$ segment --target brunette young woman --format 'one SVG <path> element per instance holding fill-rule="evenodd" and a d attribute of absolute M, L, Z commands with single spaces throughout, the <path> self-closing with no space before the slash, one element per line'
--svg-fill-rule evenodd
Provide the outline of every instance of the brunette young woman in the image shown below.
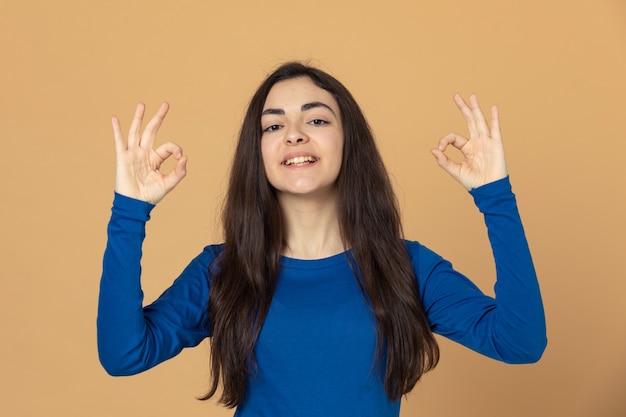
<path fill-rule="evenodd" d="M 144 371 L 209 337 L 212 377 L 205 400 L 217 394 L 220 402 L 236 409 L 235 416 L 398 416 L 401 397 L 412 389 L 423 374 L 436 366 L 440 355 L 433 333 L 441 334 L 480 353 L 508 363 L 537 362 L 546 347 L 545 321 L 538 282 L 507 172 L 496 107 L 488 124 L 473 94 L 468 103 L 457 94 L 453 99 L 468 124 L 469 138 L 450 132 L 431 151 L 439 165 L 469 192 L 485 219 L 497 269 L 496 298 L 488 297 L 444 259 L 416 241 L 404 240 L 396 201 L 387 173 L 366 120 L 349 91 L 329 74 L 301 63 L 286 63 L 268 76 L 253 96 L 246 113 L 235 152 L 223 214 L 224 244 L 207 246 L 157 300 L 144 308 L 140 283 L 142 244 L 151 209 L 185 177 L 187 158 L 180 147 L 170 142 L 155 147 L 156 134 L 169 109 L 164 103 L 142 132 L 144 105 L 138 105 L 126 140 L 117 118 L 112 119 L 117 157 L 116 186 L 101 283 L 98 322 L 98 346 L 102 364 L 111 375 L 129 375 Z M 448 147 L 459 149 L 464 158 L 459 164 L 446 156 Z M 171 173 L 159 172 L 160 165 L 170 157 L 177 161 Z"/>

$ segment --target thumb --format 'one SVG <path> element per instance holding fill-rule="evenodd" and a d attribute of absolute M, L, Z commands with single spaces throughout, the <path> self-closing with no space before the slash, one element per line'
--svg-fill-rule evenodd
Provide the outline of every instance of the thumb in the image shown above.
<path fill-rule="evenodd" d="M 173 170 L 167 175 L 163 179 L 165 187 L 168 192 L 172 190 L 175 187 L 183 180 L 187 173 L 187 156 L 181 156 L 177 161 L 175 166 Z"/>

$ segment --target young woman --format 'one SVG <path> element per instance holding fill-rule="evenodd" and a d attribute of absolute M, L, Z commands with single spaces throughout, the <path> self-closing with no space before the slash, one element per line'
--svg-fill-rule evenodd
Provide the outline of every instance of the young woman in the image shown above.
<path fill-rule="evenodd" d="M 101 283 L 98 323 L 98 349 L 103 367 L 113 376 L 139 373 L 210 337 L 212 380 L 206 400 L 218 392 L 225 406 L 237 407 L 236 416 L 398 416 L 401 396 L 411 390 L 423 374 L 436 366 L 439 354 L 433 331 L 492 358 L 511 363 L 537 362 L 546 346 L 545 320 L 538 283 L 507 173 L 496 107 L 492 108 L 490 128 L 473 94 L 467 103 L 457 94 L 453 99 L 468 123 L 469 139 L 451 132 L 431 151 L 440 166 L 471 193 L 486 222 L 497 268 L 496 298 L 488 297 L 442 258 L 417 242 L 404 240 L 394 193 L 366 120 L 349 91 L 333 77 L 317 69 L 298 63 L 287 63 L 268 76 L 252 98 L 243 123 L 233 161 L 223 216 L 224 244 L 206 246 L 156 302 L 142 308 L 140 257 L 150 210 L 185 177 L 187 160 L 180 147 L 170 142 L 154 148 L 156 134 L 169 108 L 164 103 L 142 132 L 144 105 L 139 105 L 126 140 L 117 118 L 112 119 L 117 157 L 116 187 Z M 465 159 L 459 164 L 445 154 L 449 145 L 460 150 Z M 168 175 L 158 169 L 171 156 L 178 162 Z"/>

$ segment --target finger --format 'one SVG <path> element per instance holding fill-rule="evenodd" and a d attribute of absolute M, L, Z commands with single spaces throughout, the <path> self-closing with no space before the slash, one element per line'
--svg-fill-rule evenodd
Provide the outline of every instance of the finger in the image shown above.
<path fill-rule="evenodd" d="M 455 103 L 461 112 L 465 119 L 469 129 L 470 137 L 471 138 L 477 137 L 479 134 L 478 127 L 477 127 L 474 113 L 470 107 L 467 104 L 460 94 L 455 93 L 453 97 Z"/>
<path fill-rule="evenodd" d="M 480 136 L 485 137 L 490 137 L 490 130 L 488 126 L 482 111 L 479 104 L 477 96 L 475 94 L 471 94 L 469 98 L 472 111 L 475 122 L 476 127 Z"/>
<path fill-rule="evenodd" d="M 141 137 L 140 145 L 147 147 L 152 147 L 156 138 L 157 133 L 164 119 L 168 112 L 169 108 L 169 104 L 166 102 L 162 103 L 157 112 L 152 118 L 149 122 L 144 131 Z"/>
<path fill-rule="evenodd" d="M 122 134 L 120 122 L 118 118 L 115 115 L 112 119 L 112 124 L 116 153 L 119 154 L 127 149 L 127 145 Z"/>
<path fill-rule="evenodd" d="M 168 142 L 163 144 L 154 150 L 155 153 L 159 159 L 153 162 L 157 168 L 161 165 L 161 163 L 173 155 L 175 159 L 179 159 L 183 156 L 183 152 L 181 147 L 176 144 L 172 142 Z"/>
<path fill-rule="evenodd" d="M 501 132 L 500 127 L 499 114 L 497 106 L 493 105 L 491 109 L 491 137 L 494 139 L 501 140 Z"/>
<path fill-rule="evenodd" d="M 128 147 L 137 146 L 139 145 L 142 124 L 145 111 L 145 105 L 142 103 L 138 103 L 135 112 L 131 126 L 129 131 L 128 140 Z"/>
<path fill-rule="evenodd" d="M 453 132 L 451 132 L 444 136 L 440 139 L 438 145 L 438 149 L 443 152 L 446 150 L 449 145 L 453 145 L 456 149 L 461 150 L 469 140 L 466 138 Z"/>

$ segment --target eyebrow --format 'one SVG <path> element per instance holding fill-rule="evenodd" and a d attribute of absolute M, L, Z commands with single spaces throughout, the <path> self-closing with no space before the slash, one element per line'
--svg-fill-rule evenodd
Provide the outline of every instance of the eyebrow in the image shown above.
<path fill-rule="evenodd" d="M 336 116 L 335 112 L 331 107 L 324 103 L 316 101 L 317 102 L 306 103 L 301 106 L 301 110 L 302 112 L 310 110 L 319 107 L 323 107 L 331 111 L 332 114 Z M 285 111 L 282 109 L 272 108 L 268 108 L 261 113 L 261 115 L 284 115 Z"/>

